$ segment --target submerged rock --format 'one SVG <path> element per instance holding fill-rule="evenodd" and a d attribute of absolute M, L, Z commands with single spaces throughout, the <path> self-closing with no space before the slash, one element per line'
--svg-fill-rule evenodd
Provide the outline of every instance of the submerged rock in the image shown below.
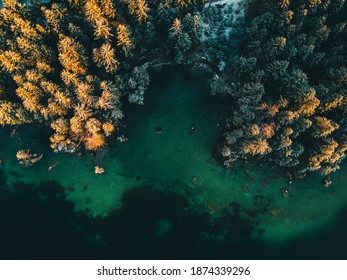
<path fill-rule="evenodd" d="M 325 188 L 329 188 L 332 184 L 332 181 L 330 177 L 331 176 L 327 176 L 322 179 L 322 184 Z"/>
<path fill-rule="evenodd" d="M 163 128 L 159 126 L 156 128 L 156 133 L 159 135 L 163 134 Z"/>
<path fill-rule="evenodd" d="M 289 192 L 287 188 L 281 188 L 280 191 L 283 197 L 283 198 L 287 198 L 289 196 Z"/>
<path fill-rule="evenodd" d="M 194 132 L 195 128 L 193 125 L 190 125 L 187 130 L 189 132 L 187 133 L 191 133 L 190 134 Z"/>
<path fill-rule="evenodd" d="M 10 134 L 11 137 L 13 137 L 17 135 L 17 133 L 16 129 L 13 129 Z"/>
<path fill-rule="evenodd" d="M 297 179 L 303 179 L 306 175 L 306 173 L 301 172 L 298 172 L 294 173 L 294 178 Z"/>
<path fill-rule="evenodd" d="M 224 146 L 221 151 L 222 156 L 225 157 L 230 157 L 232 154 L 231 149 L 227 147 Z"/>
<path fill-rule="evenodd" d="M 105 169 L 99 166 L 95 166 L 95 174 L 101 174 L 105 172 Z"/>
<path fill-rule="evenodd" d="M 261 181 L 262 185 L 266 187 L 267 186 L 269 185 L 269 180 L 267 178 L 263 178 Z"/>
<path fill-rule="evenodd" d="M 269 210 L 269 212 L 272 216 L 277 217 L 281 212 L 282 211 L 278 208 L 273 208 Z"/>
<path fill-rule="evenodd" d="M 124 142 L 128 142 L 128 138 L 127 138 L 123 135 L 122 135 L 116 139 L 119 140 L 122 144 Z"/>
<path fill-rule="evenodd" d="M 191 180 L 191 181 L 193 185 L 197 185 L 198 183 L 198 178 L 195 176 L 193 176 Z"/>
<path fill-rule="evenodd" d="M 58 162 L 52 162 L 54 163 L 50 164 L 49 168 L 48 166 L 48 171 L 50 171 L 58 165 Z"/>

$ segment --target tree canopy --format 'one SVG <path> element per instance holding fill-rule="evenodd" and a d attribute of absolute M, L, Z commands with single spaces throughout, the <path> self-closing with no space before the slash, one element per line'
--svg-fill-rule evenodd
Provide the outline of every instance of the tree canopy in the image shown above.
<path fill-rule="evenodd" d="M 263 158 L 300 173 L 317 170 L 324 175 L 339 169 L 339 164 L 346 155 L 347 145 L 346 123 L 347 87 L 346 73 L 347 51 L 347 6 L 344 0 L 331 1 L 327 0 L 314 1 L 310 0 L 291 1 L 287 0 L 271 0 L 269 1 L 256 1 L 249 6 L 244 36 L 240 42 L 236 56 L 230 57 L 225 74 L 227 82 L 227 93 L 232 96 L 232 112 L 228 121 L 222 150 L 225 165 L 229 165 L 236 157 L 248 158 L 252 156 Z"/>
<path fill-rule="evenodd" d="M 54 132 L 50 139 L 52 148 L 57 151 L 74 152 L 81 143 L 88 150 L 96 150 L 103 146 L 107 137 L 117 130 L 123 118 L 122 104 L 125 95 L 130 102 L 143 104 L 143 94 L 150 81 L 147 71 L 148 63 L 154 56 L 163 57 L 176 56 L 177 51 L 181 57 L 190 47 L 176 47 L 176 42 L 167 43 L 171 37 L 171 27 L 178 19 L 194 16 L 201 7 L 202 1 L 163 1 L 139 0 L 133 1 L 123 0 L 119 1 L 107 0 L 58 0 L 45 3 L 38 1 L 29 1 L 25 4 L 15 0 L 4 0 L 0 13 L 0 125 L 18 125 L 30 123 L 49 125 Z M 184 41 L 191 42 L 189 35 L 185 34 Z M 177 44 L 185 44 L 179 37 Z"/>

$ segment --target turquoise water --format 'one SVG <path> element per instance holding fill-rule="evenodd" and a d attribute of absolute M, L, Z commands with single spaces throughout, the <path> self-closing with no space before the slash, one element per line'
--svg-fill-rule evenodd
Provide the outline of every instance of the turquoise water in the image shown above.
<path fill-rule="evenodd" d="M 216 156 L 224 119 L 227 114 L 228 99 L 210 96 L 206 77 L 202 74 L 192 74 L 187 68 L 165 68 L 153 72 L 151 85 L 146 94 L 145 106 L 125 105 L 126 125 L 120 132 L 130 140 L 125 143 L 118 143 L 117 134 L 101 152 L 78 155 L 56 154 L 50 150 L 48 141 L 49 129 L 33 127 L 17 127 L 17 136 L 10 136 L 11 128 L 2 128 L 0 155 L 3 159 L 1 166 L 0 211 L 0 255 L 5 258 L 252 258 L 345 258 L 347 246 L 344 237 L 346 233 L 347 176 L 343 169 L 332 176 L 333 186 L 329 189 L 322 189 L 319 176 L 310 175 L 290 186 L 282 171 L 258 162 L 237 163 L 227 171 L 219 162 Z M 33 166 L 25 169 L 15 158 L 16 150 L 29 147 L 33 152 L 44 153 L 43 159 Z M 285 200 L 280 193 L 281 187 L 288 187 L 290 195 Z M 94 174 L 94 165 L 102 166 L 106 171 L 101 175 Z M 46 170 L 53 161 L 59 163 L 50 173 Z M 162 133 L 156 133 L 160 126 Z"/>

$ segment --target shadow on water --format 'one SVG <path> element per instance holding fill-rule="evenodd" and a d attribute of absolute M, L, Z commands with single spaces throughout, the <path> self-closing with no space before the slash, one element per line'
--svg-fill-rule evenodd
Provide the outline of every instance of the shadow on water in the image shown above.
<path fill-rule="evenodd" d="M 62 187 L 54 181 L 42 182 L 38 185 L 15 182 L 12 189 L 4 185 L 6 179 L 0 175 L 2 185 L 0 189 L 0 220 L 1 224 L 0 239 L 0 259 L 184 259 L 221 258 L 220 253 L 224 241 L 219 236 L 223 226 L 217 225 L 212 226 L 208 215 L 193 213 L 187 209 L 188 203 L 185 198 L 170 192 L 165 193 L 155 190 L 148 186 L 128 191 L 123 197 L 121 209 L 114 212 L 106 219 L 97 218 L 92 220 L 83 214 L 76 215 L 71 204 L 66 202 L 62 194 Z"/>
<path fill-rule="evenodd" d="M 285 243 L 269 244 L 250 238 L 255 226 L 251 219 L 241 217 L 240 206 L 235 203 L 231 205 L 224 218 L 215 220 L 213 225 L 209 216 L 191 212 L 187 207 L 189 202 L 183 197 L 170 192 L 164 193 L 153 189 L 149 186 L 128 191 L 123 197 L 122 208 L 114 212 L 106 219 L 91 219 L 83 214 L 76 215 L 70 203 L 65 202 L 60 185 L 55 181 L 41 182 L 38 186 L 18 182 L 13 185 L 14 191 L 5 186 L 5 178 L 0 173 L 0 221 L 1 225 L 0 236 L 0 259 L 7 259 L 345 259 L 347 250 L 346 236 L 347 232 L 347 205 L 341 212 L 335 224 L 325 230 L 289 241 Z"/>
<path fill-rule="evenodd" d="M 118 259 L 213 259 L 236 258 L 253 258 L 253 252 L 257 252 L 260 247 L 256 242 L 251 240 L 250 236 L 254 228 L 251 221 L 238 215 L 237 205 L 233 204 L 234 212 L 227 213 L 224 218 L 217 220 L 212 225 L 210 215 L 194 213 L 189 210 L 187 200 L 183 197 L 171 192 L 164 193 L 148 186 L 128 191 L 123 198 L 121 209 L 112 213 L 107 219 L 95 219 L 91 222 L 86 216 L 80 220 L 88 227 L 87 231 L 99 236 L 102 241 L 100 254 L 103 258 Z"/>
<path fill-rule="evenodd" d="M 110 215 L 107 219 L 100 219 L 92 225 L 94 232 L 102 232 L 102 238 L 106 243 L 107 248 L 103 255 L 104 257 L 111 258 L 142 259 L 174 258 L 181 259 L 183 255 L 186 258 L 198 258 L 198 252 L 196 251 L 200 237 L 200 231 L 208 230 L 208 217 L 204 215 L 200 215 L 189 212 L 186 208 L 188 203 L 184 198 L 172 193 L 162 193 L 147 186 L 140 189 L 135 189 L 127 192 L 124 196 L 122 202 L 123 207 L 119 210 Z"/>
<path fill-rule="evenodd" d="M 347 234 L 347 204 L 340 212 L 335 222 L 323 229 L 299 237 L 280 246 L 269 247 L 269 253 L 273 258 L 292 259 L 326 259 L 330 260 L 337 259 L 347 259 L 347 242 L 346 238 Z"/>
<path fill-rule="evenodd" d="M 70 216 L 72 209 L 68 211 L 69 207 L 65 205 L 64 209 L 50 199 L 46 200 L 41 199 L 34 192 L 34 185 L 21 183 L 15 183 L 16 191 L 11 191 L 1 186 L 0 191 L 0 259 L 49 259 L 92 258 L 94 253 L 81 232 L 77 231 Z M 44 188 L 52 185 L 52 182 L 46 183 L 42 182 L 38 188 Z"/>

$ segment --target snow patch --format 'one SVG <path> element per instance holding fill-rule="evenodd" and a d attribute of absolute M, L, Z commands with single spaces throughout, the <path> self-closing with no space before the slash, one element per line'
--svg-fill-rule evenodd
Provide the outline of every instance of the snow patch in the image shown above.
<path fill-rule="evenodd" d="M 215 1 L 205 4 L 205 7 L 209 5 L 219 5 L 226 4 L 230 5 L 237 4 L 244 1 L 245 0 L 217 0 L 219 1 Z"/>
<path fill-rule="evenodd" d="M 201 42 L 205 42 L 211 40 L 217 40 L 230 39 L 230 35 L 233 31 L 235 26 L 244 19 L 245 11 L 246 0 L 220 0 L 206 3 L 203 10 L 201 23 L 202 31 Z"/>

